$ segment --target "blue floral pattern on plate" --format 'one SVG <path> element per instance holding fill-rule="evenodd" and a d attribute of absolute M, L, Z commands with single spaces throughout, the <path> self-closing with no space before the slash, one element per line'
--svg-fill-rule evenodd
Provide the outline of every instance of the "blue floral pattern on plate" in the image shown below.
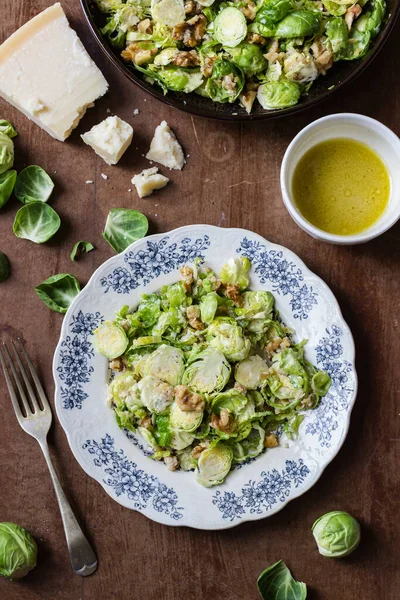
<path fill-rule="evenodd" d="M 230 491 L 226 491 L 222 492 L 218 490 L 213 497 L 213 503 L 221 513 L 224 520 L 234 521 L 236 519 L 240 519 L 247 511 L 251 514 L 261 514 L 271 509 L 279 502 L 284 502 L 289 495 L 292 487 L 296 488 L 302 484 L 311 471 L 301 458 L 299 461 L 290 460 L 286 460 L 284 469 L 280 471 L 276 469 L 261 472 L 261 479 L 258 481 L 251 480 L 243 486 L 240 496 Z"/>
<path fill-rule="evenodd" d="M 113 489 L 116 496 L 126 495 L 128 499 L 133 501 L 133 508 L 144 510 L 150 504 L 158 512 L 167 515 L 174 520 L 180 520 L 183 516 L 183 507 L 178 506 L 178 496 L 174 489 L 159 481 L 157 477 L 148 474 L 138 468 L 136 463 L 128 459 L 122 450 L 116 451 L 114 445 L 114 439 L 108 433 L 99 442 L 95 440 L 87 440 L 81 447 L 94 457 L 93 462 L 96 467 L 102 469 L 106 475 L 102 482 Z"/>
<path fill-rule="evenodd" d="M 146 241 L 146 249 L 127 252 L 124 256 L 124 261 L 127 266 L 115 269 L 107 276 L 100 280 L 106 294 L 111 288 L 115 293 L 126 294 L 140 286 L 146 285 L 153 279 L 162 274 L 167 274 L 185 264 L 192 261 L 196 258 L 204 258 L 204 252 L 210 245 L 209 235 L 193 240 L 187 236 L 179 243 L 168 243 L 169 235 L 156 242 Z"/>
<path fill-rule="evenodd" d="M 90 364 L 90 360 L 94 355 L 93 345 L 89 339 L 95 329 L 99 326 L 103 319 L 99 312 L 93 313 L 84 313 L 80 310 L 77 315 L 72 317 L 69 328 L 70 332 L 76 335 L 67 335 L 65 339 L 61 344 L 60 358 L 57 370 L 60 380 L 65 384 L 61 386 L 61 397 L 63 401 L 63 408 L 69 410 L 74 408 L 81 409 L 83 401 L 89 396 L 84 390 L 83 384 L 88 383 L 94 370 Z"/>
<path fill-rule="evenodd" d="M 284 256 L 282 251 L 272 250 L 268 250 L 266 246 L 258 241 L 254 241 L 244 238 L 241 243 L 236 252 L 250 259 L 255 272 L 258 276 L 261 283 L 265 284 L 268 280 L 272 285 L 272 292 L 285 296 L 287 295 L 291 296 L 290 304 L 293 312 L 293 317 L 300 320 L 307 319 L 314 306 L 317 306 L 317 295 L 311 286 L 307 286 L 304 282 L 304 277 L 301 269 L 296 266 L 293 262 L 287 260 Z"/>

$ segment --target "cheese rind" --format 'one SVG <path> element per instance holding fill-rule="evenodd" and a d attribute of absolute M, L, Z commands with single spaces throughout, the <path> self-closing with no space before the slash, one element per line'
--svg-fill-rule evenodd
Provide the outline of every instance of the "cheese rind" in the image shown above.
<path fill-rule="evenodd" d="M 133 132 L 131 125 L 116 116 L 110 116 L 100 123 L 96 125 L 89 131 L 81 136 L 82 140 L 94 150 L 107 164 L 112 165 L 116 164 L 132 142 Z"/>
<path fill-rule="evenodd" d="M 166 121 L 162 121 L 160 125 L 156 129 L 150 147 L 149 151 L 146 156 L 147 159 L 157 162 L 171 169 L 176 169 L 180 170 L 183 168 L 185 160 L 182 148 Z"/>
<path fill-rule="evenodd" d="M 88 54 L 74 30 L 70 28 L 67 18 L 60 4 L 56 3 L 39 14 L 15 32 L 0 47 L 0 95 L 56 139 L 63 141 L 67 138 L 94 101 L 106 93 L 108 85 L 103 75 Z"/>
<path fill-rule="evenodd" d="M 169 181 L 168 178 L 158 173 L 158 167 L 154 167 L 152 168 L 146 169 L 141 172 L 133 177 L 131 181 L 135 186 L 139 196 L 141 198 L 151 195 L 154 190 L 160 189 L 166 186 Z"/>

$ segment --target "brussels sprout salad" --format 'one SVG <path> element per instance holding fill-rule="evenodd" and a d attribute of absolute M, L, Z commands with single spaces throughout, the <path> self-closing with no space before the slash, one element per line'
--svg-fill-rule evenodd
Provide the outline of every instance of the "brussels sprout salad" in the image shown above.
<path fill-rule="evenodd" d="M 125 0 L 95 0 L 98 7 L 107 17 L 101 31 L 126 62 L 144 74 L 147 81 L 160 85 L 166 94 L 168 90 L 187 93 L 195 92 L 216 102 L 232 103 L 238 100 L 249 114 L 256 99 L 265 110 L 286 108 L 297 104 L 300 98 L 320 75 L 324 75 L 338 61 L 362 58 L 368 51 L 371 41 L 379 32 L 386 10 L 385 0 L 250 0 Z"/>
<path fill-rule="evenodd" d="M 232 258 L 221 270 L 218 276 L 200 260 L 181 268 L 181 280 L 154 293 L 143 295 L 139 305 L 132 311 L 128 305 L 122 307 L 113 321 L 104 321 L 95 332 L 96 349 L 108 358 L 112 376 L 108 387 L 109 399 L 119 426 L 139 433 L 151 448 L 153 459 L 163 460 L 169 469 L 195 470 L 197 482 L 207 487 L 221 483 L 235 464 L 254 458 L 265 450 L 279 445 L 279 436 L 283 431 L 289 437 L 296 437 L 305 410 L 313 409 L 328 391 L 331 382 L 328 374 L 317 369 L 303 356 L 306 340 L 295 344 L 293 333 L 280 320 L 272 293 L 268 291 L 250 291 L 250 261 L 246 258 Z"/>

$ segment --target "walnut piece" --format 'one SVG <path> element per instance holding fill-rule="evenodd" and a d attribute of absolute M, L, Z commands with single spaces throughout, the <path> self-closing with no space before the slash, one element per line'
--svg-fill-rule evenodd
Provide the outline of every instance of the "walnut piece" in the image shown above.
<path fill-rule="evenodd" d="M 213 70 L 214 63 L 217 59 L 217 56 L 211 55 L 207 55 L 204 60 L 204 64 L 202 65 L 201 70 L 204 76 L 208 78 L 209 77 L 211 77 Z"/>
<path fill-rule="evenodd" d="M 252 32 L 248 34 L 247 38 L 247 42 L 251 44 L 266 45 L 267 41 L 267 39 L 259 34 L 257 33 Z"/>
<path fill-rule="evenodd" d="M 123 362 L 121 358 L 117 358 L 112 360 L 109 362 L 109 367 L 111 370 L 119 372 L 123 370 Z"/>
<path fill-rule="evenodd" d="M 168 470 L 173 471 L 177 470 L 179 467 L 179 461 L 177 457 L 175 456 L 166 456 L 168 457 L 164 457 L 164 462 L 168 469 Z"/>
<path fill-rule="evenodd" d="M 200 317 L 200 310 L 199 306 L 191 305 L 186 310 L 188 321 L 190 325 L 193 329 L 199 330 L 203 330 L 205 325 L 201 322 Z"/>
<path fill-rule="evenodd" d="M 356 4 L 347 9 L 344 19 L 347 27 L 350 32 L 354 20 L 361 14 L 362 10 L 361 6 L 358 4 Z"/>
<path fill-rule="evenodd" d="M 151 34 L 153 31 L 153 27 L 149 18 L 146 18 L 138 23 L 137 28 L 137 29 L 140 33 Z"/>
<path fill-rule="evenodd" d="M 265 436 L 264 445 L 267 448 L 273 448 L 278 446 L 280 444 L 276 435 L 272 433 L 269 433 L 269 434 Z"/>
<path fill-rule="evenodd" d="M 204 410 L 205 405 L 205 401 L 201 395 L 191 391 L 187 386 L 181 385 L 175 386 L 175 399 L 177 404 L 182 411 L 187 412 L 191 412 L 195 411 L 199 412 Z"/>
<path fill-rule="evenodd" d="M 141 65 L 146 63 L 150 61 L 154 55 L 158 52 L 157 48 L 147 49 L 142 49 L 137 41 L 129 44 L 121 53 L 121 55 L 126 61 L 131 62 L 137 65 Z"/>
<path fill-rule="evenodd" d="M 178 24 L 173 28 L 172 37 L 178 41 L 182 41 L 184 45 L 192 48 L 200 44 L 206 31 L 207 23 L 207 19 L 204 14 L 199 14 L 184 22 Z"/>
<path fill-rule="evenodd" d="M 198 459 L 203 451 L 208 447 L 208 444 L 206 443 L 200 443 L 200 444 L 194 447 L 191 453 L 192 457 L 196 459 Z"/>
<path fill-rule="evenodd" d="M 197 2 L 192 0 L 188 0 L 184 5 L 185 14 L 188 16 L 193 16 L 198 14 L 201 13 L 203 8 L 202 5 Z"/>
<path fill-rule="evenodd" d="M 195 50 L 190 51 L 182 51 L 177 54 L 174 58 L 172 62 L 175 66 L 187 68 L 188 67 L 195 67 L 200 65 L 199 53 Z"/>
<path fill-rule="evenodd" d="M 240 287 L 237 285 L 226 284 L 226 296 L 233 301 L 234 305 L 238 307 L 239 307 L 243 306 L 244 300 L 243 296 L 240 292 Z"/>
<path fill-rule="evenodd" d="M 255 19 L 257 12 L 257 7 L 256 3 L 251 0 L 248 0 L 246 4 L 246 5 L 240 7 L 240 10 L 246 18 L 247 20 L 251 21 Z M 239 1 L 242 3 L 242 0 Z"/>
<path fill-rule="evenodd" d="M 271 340 L 271 341 L 267 343 L 264 349 L 268 355 L 270 355 L 277 351 L 278 349 L 282 350 L 286 348 L 289 348 L 291 345 L 290 339 L 287 337 L 282 338 L 280 337 L 276 337 Z"/>
<path fill-rule="evenodd" d="M 139 422 L 139 425 L 144 428 L 148 430 L 152 427 L 152 419 L 148 414 L 148 416 L 141 418 Z"/>
<path fill-rule="evenodd" d="M 211 427 L 225 433 L 233 433 L 236 427 L 236 425 L 233 416 L 228 409 L 222 408 L 219 416 L 212 412 L 211 419 Z"/>
<path fill-rule="evenodd" d="M 189 267 L 185 266 L 180 268 L 180 273 L 185 291 L 186 293 L 190 293 L 191 291 L 191 287 L 194 280 L 193 274 L 193 270 Z"/>
<path fill-rule="evenodd" d="M 274 62 L 278 59 L 279 53 L 279 44 L 278 40 L 274 40 L 268 49 L 268 51 L 264 56 L 268 61 L 273 63 Z"/>

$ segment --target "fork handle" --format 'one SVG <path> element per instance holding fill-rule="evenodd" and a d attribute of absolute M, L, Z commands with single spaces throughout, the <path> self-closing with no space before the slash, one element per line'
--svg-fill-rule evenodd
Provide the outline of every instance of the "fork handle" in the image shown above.
<path fill-rule="evenodd" d="M 56 495 L 61 515 L 69 553 L 71 564 L 74 571 L 77 575 L 83 576 L 87 576 L 95 572 L 97 568 L 97 558 L 93 550 L 85 536 L 76 518 L 66 497 L 59 480 L 51 459 L 47 442 L 40 440 L 39 444 L 43 452 L 51 477 Z"/>

